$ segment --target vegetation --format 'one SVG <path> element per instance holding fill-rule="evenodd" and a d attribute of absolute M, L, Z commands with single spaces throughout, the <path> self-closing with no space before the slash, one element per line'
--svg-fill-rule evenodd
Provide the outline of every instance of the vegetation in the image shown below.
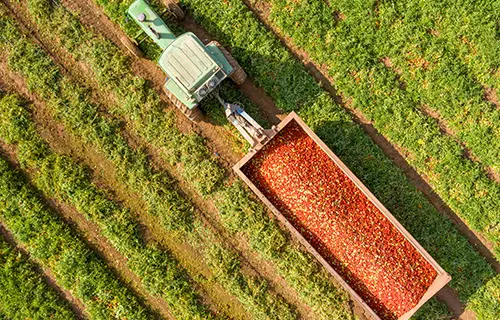
<path fill-rule="evenodd" d="M 269 218 L 261 206 L 257 212 L 248 209 L 247 203 L 236 201 L 242 196 L 256 206 L 260 206 L 248 198 L 247 191 L 243 190 L 240 184 L 226 186 L 225 184 L 217 184 L 217 189 L 208 195 L 199 190 L 206 198 L 215 200 L 218 204 L 218 208 L 225 216 L 236 214 L 249 221 L 240 221 L 241 225 L 237 231 L 251 232 L 250 245 L 266 259 L 270 259 L 276 266 L 280 274 L 300 295 L 303 300 L 309 305 L 322 317 L 331 319 L 335 315 L 343 319 L 350 317 L 347 311 L 347 296 L 332 285 L 328 278 L 312 257 L 293 246 L 285 234 L 275 222 Z M 146 111 L 141 123 L 134 123 L 134 127 L 146 126 L 151 135 L 141 135 L 148 141 L 165 153 L 161 154 L 167 158 L 180 147 L 172 146 L 169 142 L 169 136 L 175 136 L 177 131 L 173 131 L 167 126 L 153 128 L 152 120 L 159 122 L 161 109 L 154 118 L 145 115 L 152 112 Z M 123 71 L 131 69 L 124 63 L 116 67 L 116 72 L 121 72 L 121 76 L 116 79 L 123 79 L 127 76 Z M 208 156 L 209 152 L 202 139 L 197 139 L 197 148 L 203 150 L 203 154 Z M 118 12 L 117 3 L 107 3 L 105 8 L 106 12 Z M 101 73 L 100 69 L 92 63 L 96 76 Z M 183 168 L 186 158 L 180 156 L 179 162 Z M 203 179 L 204 171 L 192 171 Z M 104 87 L 111 81 L 101 81 L 97 78 L 100 84 Z M 114 93 L 118 92 L 120 85 L 116 84 L 112 89 Z M 143 105 L 144 101 L 137 110 L 148 110 Z M 122 56 L 114 49 L 114 55 Z M 152 93 L 149 97 L 158 97 Z M 234 226 L 226 225 L 234 230 Z M 131 91 L 122 91 L 127 94 Z M 122 17 L 124 11 L 118 16 Z M 151 137 L 159 139 L 154 141 Z M 108 74 L 115 74 L 113 71 Z M 185 155 L 189 156 L 190 152 Z M 61 23 L 57 25 L 65 25 Z M 126 114 L 130 112 L 122 112 Z"/>
<path fill-rule="evenodd" d="M 130 269 L 139 276 L 145 288 L 154 295 L 161 297 L 168 302 L 172 314 L 181 318 L 200 319 L 212 319 L 207 307 L 203 305 L 196 292 L 192 287 L 188 276 L 170 252 L 157 248 L 154 243 L 145 244 L 140 233 L 138 222 L 134 220 L 129 211 L 119 206 L 107 198 L 105 193 L 92 183 L 88 168 L 83 167 L 67 157 L 52 152 L 49 147 L 38 134 L 29 114 L 21 100 L 16 95 L 7 95 L 0 100 L 0 139 L 9 144 L 16 144 L 22 166 L 34 172 L 35 185 L 48 197 L 57 199 L 73 206 L 101 228 L 102 233 L 125 258 Z"/>
<path fill-rule="evenodd" d="M 0 217 L 2 221 L 13 234 L 17 242 L 23 245 L 42 266 L 51 270 L 58 285 L 71 292 L 84 304 L 87 312 L 91 318 L 115 318 L 125 317 L 129 319 L 152 319 L 152 315 L 148 308 L 144 307 L 137 297 L 128 289 L 106 265 L 64 221 L 45 204 L 35 188 L 29 185 L 20 172 L 15 169 L 1 156 L 0 164 Z"/>
<path fill-rule="evenodd" d="M 301 116 L 330 148 L 342 159 L 412 234 L 452 276 L 451 286 L 457 290 L 461 299 L 465 302 L 494 275 L 493 269 L 478 254 L 458 232 L 446 218 L 442 216 L 391 162 L 360 128 L 354 124 L 346 112 L 336 104 L 307 73 L 303 65 L 292 57 L 273 34 L 267 30 L 241 1 L 213 1 L 209 4 L 203 1 L 193 0 L 183 0 L 193 17 L 224 45 L 233 48 L 232 53 L 256 82 L 266 90 L 268 94 L 274 98 L 277 105 L 284 110 L 295 110 L 299 108 Z M 488 300 L 478 303 L 484 303 L 487 309 Z M 399 133 L 412 132 L 405 129 Z M 238 217 L 246 217 L 239 213 Z M 282 95 L 283 91 L 289 94 Z"/>
<path fill-rule="evenodd" d="M 0 313 L 12 320 L 31 319 L 76 319 L 67 302 L 54 291 L 45 281 L 31 260 L 22 253 L 11 244 L 0 234 Z"/>
<path fill-rule="evenodd" d="M 232 285 L 227 287 L 248 310 L 258 318 L 264 318 L 274 315 L 275 319 L 296 319 L 296 312 L 280 297 L 267 290 L 256 290 L 251 287 L 253 283 L 265 284 L 260 278 L 244 274 L 241 268 L 235 268 L 234 260 L 222 260 L 218 257 L 208 254 L 208 250 L 214 247 L 228 256 L 234 255 L 227 247 L 216 241 L 214 236 L 206 245 L 204 240 L 211 231 L 203 227 L 194 214 L 192 206 L 172 187 L 174 181 L 164 173 L 154 173 L 149 165 L 146 155 L 140 150 L 133 150 L 127 143 L 120 132 L 118 123 L 100 114 L 99 107 L 89 102 L 88 94 L 85 90 L 61 75 L 59 70 L 45 53 L 17 33 L 15 26 L 7 21 L 4 34 L 9 52 L 8 62 L 11 68 L 26 77 L 28 88 L 46 100 L 56 115 L 74 134 L 103 152 L 116 168 L 118 180 L 140 196 L 147 205 L 147 213 L 158 218 L 165 229 L 177 231 L 175 237 L 183 237 L 204 254 L 204 258 L 217 276 L 217 280 L 221 280 L 220 269 L 230 271 L 224 279 Z M 116 62 L 117 59 L 102 60 L 106 52 L 100 51 L 102 61 Z M 43 79 L 48 73 L 54 75 L 49 79 Z M 114 48 L 107 42 L 101 42 L 108 44 L 108 48 Z M 221 261 L 230 265 L 221 264 Z M 142 97 L 148 99 L 147 95 Z"/>
<path fill-rule="evenodd" d="M 488 16 L 487 28 L 479 25 L 485 6 L 468 21 L 462 31 L 450 27 L 455 12 L 447 10 L 440 28 L 433 28 L 433 6 L 416 13 L 408 10 L 417 6 L 340 2 L 331 7 L 321 0 L 294 1 L 270 0 L 272 25 L 309 53 L 312 59 L 328 68 L 340 93 L 375 123 L 376 128 L 404 151 L 408 161 L 427 177 L 440 196 L 474 228 L 498 243 L 497 213 L 499 189 L 483 172 L 487 169 L 498 170 L 496 129 L 490 123 L 498 120 L 498 112 L 482 100 L 481 85 L 498 89 L 497 50 L 489 44 L 497 41 L 490 31 L 496 15 Z M 265 280 L 243 274 L 239 257 L 220 243 L 211 231 L 201 226 L 192 206 L 176 192 L 174 179 L 165 174 L 152 171 L 144 151 L 131 149 L 121 134 L 121 119 L 125 119 L 134 132 L 163 156 L 200 195 L 216 203 L 223 226 L 236 235 L 244 235 L 254 250 L 274 265 L 279 273 L 320 318 L 349 319 L 347 294 L 335 287 L 311 256 L 298 249 L 265 210 L 239 182 L 232 182 L 198 135 L 181 133 L 176 127 L 174 113 L 164 112 L 165 106 L 144 79 L 132 75 L 129 60 L 112 44 L 84 29 L 68 11 L 45 0 L 28 0 L 30 13 L 43 33 L 56 39 L 78 60 L 89 65 L 100 88 L 111 93 L 117 102 L 105 117 L 99 111 L 100 106 L 89 102 L 89 92 L 63 76 L 43 52 L 23 37 L 7 19 L 0 21 L 0 45 L 7 49 L 9 68 L 24 75 L 30 90 L 46 101 L 57 117 L 76 135 L 103 153 L 116 167 L 117 179 L 140 197 L 147 205 L 147 213 L 158 217 L 165 228 L 178 232 L 200 251 L 219 282 L 241 301 L 256 318 L 296 318 L 296 313 L 283 300 L 269 292 Z M 370 139 L 314 80 L 306 70 L 258 20 L 240 0 L 181 0 L 193 16 L 219 41 L 229 47 L 254 81 L 268 93 L 283 111 L 298 110 L 301 116 L 453 277 L 451 285 L 479 318 L 498 319 L 500 311 L 497 307 L 500 279 L 446 218 L 442 217 Z M 30 147 L 18 149 L 19 160 L 27 166 L 44 169 L 36 183 L 41 189 L 55 187 L 54 195 L 81 205 L 88 218 L 99 219 L 110 238 L 129 230 L 134 240 L 134 223 L 122 208 L 108 212 L 105 204 L 86 209 L 83 200 L 70 194 L 76 189 L 87 197 L 88 173 L 69 159 L 57 156 L 61 161 L 42 163 L 43 148 L 30 142 Z M 94 0 L 131 36 L 138 28 L 124 17 L 131 0 L 117 1 Z M 436 319 L 449 315 L 446 307 L 432 299 L 415 318 Z M 443 136 L 434 120 L 425 115 L 430 105 L 454 132 L 455 137 Z M 463 148 L 458 139 L 487 167 L 462 158 Z M 208 102 L 205 106 L 211 115 L 223 122 L 217 103 Z M 111 220 L 121 218 L 128 230 L 107 230 Z M 75 186 L 56 188 L 70 177 L 75 178 Z M 154 57 L 158 52 L 145 44 L 148 55 Z M 140 247 L 153 256 L 160 249 Z M 161 290 L 161 279 L 149 280 Z M 483 34 L 474 38 L 475 27 L 481 28 Z M 235 89 L 228 87 L 230 95 L 241 96 Z M 406 40 L 413 37 L 421 47 Z M 482 85 L 471 82 L 476 77 Z M 407 28 L 401 21 L 410 21 Z M 467 123 L 460 123 L 463 116 Z"/>
<path fill-rule="evenodd" d="M 489 4 L 479 6 L 478 10 L 463 5 L 458 13 L 450 0 L 440 4 L 440 10 L 435 11 L 411 1 L 376 5 L 372 2 L 364 2 L 361 8 L 352 8 L 351 2 L 338 1 L 331 7 L 323 1 L 271 1 L 271 21 L 298 46 L 307 51 L 313 60 L 326 67 L 341 95 L 352 100 L 351 106 L 362 111 L 381 133 L 402 150 L 410 164 L 427 177 L 433 188 L 457 214 L 461 216 L 473 230 L 481 233 L 493 243 L 495 254 L 500 255 L 500 211 L 500 185 L 487 177 L 484 166 L 490 166 L 498 173 L 500 169 L 500 109 L 484 99 L 483 85 L 498 86 L 500 77 L 491 74 L 500 66 L 500 59 L 492 53 L 499 50 L 498 41 L 493 35 L 495 18 L 490 12 Z M 443 135 L 439 124 L 427 113 L 438 113 L 441 122 L 446 124 L 457 138 Z M 473 162 L 465 158 L 463 144 L 479 162 Z M 340 11 L 345 18 L 336 22 L 331 18 Z M 467 46 L 456 44 L 456 37 L 471 43 Z M 323 25 L 314 31 L 314 37 L 310 37 L 311 25 Z M 456 26 L 464 25 L 457 34 Z M 495 50 L 491 43 L 498 43 Z M 354 48 L 353 43 L 362 45 Z"/>

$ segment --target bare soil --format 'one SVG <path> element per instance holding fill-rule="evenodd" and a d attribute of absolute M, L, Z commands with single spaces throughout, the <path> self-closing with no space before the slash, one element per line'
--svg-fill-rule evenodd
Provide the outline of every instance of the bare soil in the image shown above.
<path fill-rule="evenodd" d="M 30 261 L 34 264 L 36 270 L 42 277 L 49 287 L 56 291 L 59 296 L 66 300 L 69 306 L 75 315 L 77 319 L 89 319 L 88 315 L 85 311 L 85 308 L 81 301 L 77 299 L 67 290 L 57 285 L 54 276 L 50 270 L 42 267 L 35 260 L 31 259 Z M 0 234 L 13 246 L 25 256 L 29 257 L 30 255 L 26 249 L 21 245 L 16 242 L 13 235 L 6 228 L 0 220 Z"/>

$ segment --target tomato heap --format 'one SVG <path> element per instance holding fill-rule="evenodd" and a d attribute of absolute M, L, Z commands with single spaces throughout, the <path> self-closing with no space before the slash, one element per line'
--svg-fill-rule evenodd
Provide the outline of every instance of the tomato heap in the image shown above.
<path fill-rule="evenodd" d="M 396 319 L 414 307 L 422 297 L 438 274 L 430 264 L 373 203 L 295 121 L 292 121 L 282 130 L 242 168 L 243 172 L 325 259 L 382 319 Z"/>

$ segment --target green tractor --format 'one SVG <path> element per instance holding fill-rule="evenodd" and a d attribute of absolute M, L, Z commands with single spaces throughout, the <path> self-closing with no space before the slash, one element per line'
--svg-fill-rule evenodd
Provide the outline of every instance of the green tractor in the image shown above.
<path fill-rule="evenodd" d="M 238 85 L 242 84 L 247 78 L 246 73 L 228 51 L 214 40 L 205 46 L 195 34 L 188 32 L 176 37 L 161 18 L 148 4 L 145 0 L 136 0 L 128 9 L 127 13 L 140 27 L 144 33 L 150 37 L 163 51 L 158 61 L 160 67 L 166 75 L 166 79 L 163 89 L 171 101 L 192 121 L 198 121 L 202 118 L 198 105 L 203 99 L 211 94 L 215 94 L 224 107 L 226 103 L 221 100 L 217 91 L 219 86 L 224 79 L 229 77 Z M 174 0 L 165 0 L 168 10 L 176 19 L 184 19 L 184 13 Z M 137 48 L 130 42 L 123 42 L 135 56 L 140 54 Z"/>

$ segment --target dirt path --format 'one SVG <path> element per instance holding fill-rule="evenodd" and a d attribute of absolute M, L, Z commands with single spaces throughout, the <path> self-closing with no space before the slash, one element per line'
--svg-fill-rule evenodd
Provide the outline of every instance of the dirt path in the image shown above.
<path fill-rule="evenodd" d="M 273 265 L 263 260 L 248 246 L 248 242 L 240 238 L 235 238 L 227 233 L 218 220 L 217 210 L 212 202 L 204 200 L 196 194 L 170 166 L 164 162 L 156 150 L 146 143 L 149 154 L 153 160 L 152 162 L 157 170 L 165 170 L 172 174 L 179 185 L 184 197 L 190 200 L 195 204 L 197 208 L 204 208 L 203 212 L 210 211 L 211 215 L 201 215 L 203 222 L 213 230 L 220 237 L 221 242 L 231 246 L 234 251 L 244 258 L 242 259 L 245 271 L 250 274 L 259 275 L 270 281 L 272 290 L 276 292 L 297 307 L 298 310 L 304 320 L 313 317 L 311 309 L 302 303 L 294 290 L 290 288 L 282 278 L 277 275 Z M 84 80 L 91 83 L 91 79 L 81 71 L 82 65 L 73 63 L 69 66 L 67 61 L 72 59 L 67 54 L 58 50 L 57 62 L 63 66 L 66 72 L 70 73 L 73 77 L 77 76 Z M 133 146 L 139 141 L 137 147 L 146 145 L 139 138 L 129 133 L 134 131 L 130 129 L 125 132 L 130 144 Z M 257 100 L 265 102 L 268 97 L 259 93 L 259 89 L 252 87 L 251 83 L 246 82 L 244 86 L 255 92 Z M 45 38 L 43 41 L 45 49 L 50 52 L 56 50 Z M 31 35 L 35 34 L 38 39 L 42 37 L 30 28 Z M 153 227 L 154 223 L 147 223 L 149 228 Z M 98 85 L 93 92 L 95 93 L 99 91 Z M 111 30 L 108 28 L 99 28 L 105 30 Z M 108 101 L 114 101 L 111 97 Z M 113 188 L 117 187 L 115 182 Z M 102 102 L 104 99 L 97 99 Z M 184 116 L 180 116 L 184 121 Z M 105 184 L 110 185 L 109 181 Z M 160 80 L 163 81 L 163 75 Z"/>
<path fill-rule="evenodd" d="M 88 315 L 85 311 L 85 308 L 81 301 L 76 298 L 67 290 L 63 288 L 58 286 L 55 280 L 54 276 L 50 270 L 41 267 L 33 258 L 30 262 L 34 265 L 36 272 L 40 274 L 45 282 L 60 296 L 65 300 L 66 300 L 69 306 L 75 315 L 78 320 L 88 319 Z M 29 257 L 30 255 L 26 249 L 21 245 L 16 242 L 13 235 L 6 228 L 0 220 L 0 233 L 6 240 L 9 243 L 19 251 L 26 257 Z"/>

